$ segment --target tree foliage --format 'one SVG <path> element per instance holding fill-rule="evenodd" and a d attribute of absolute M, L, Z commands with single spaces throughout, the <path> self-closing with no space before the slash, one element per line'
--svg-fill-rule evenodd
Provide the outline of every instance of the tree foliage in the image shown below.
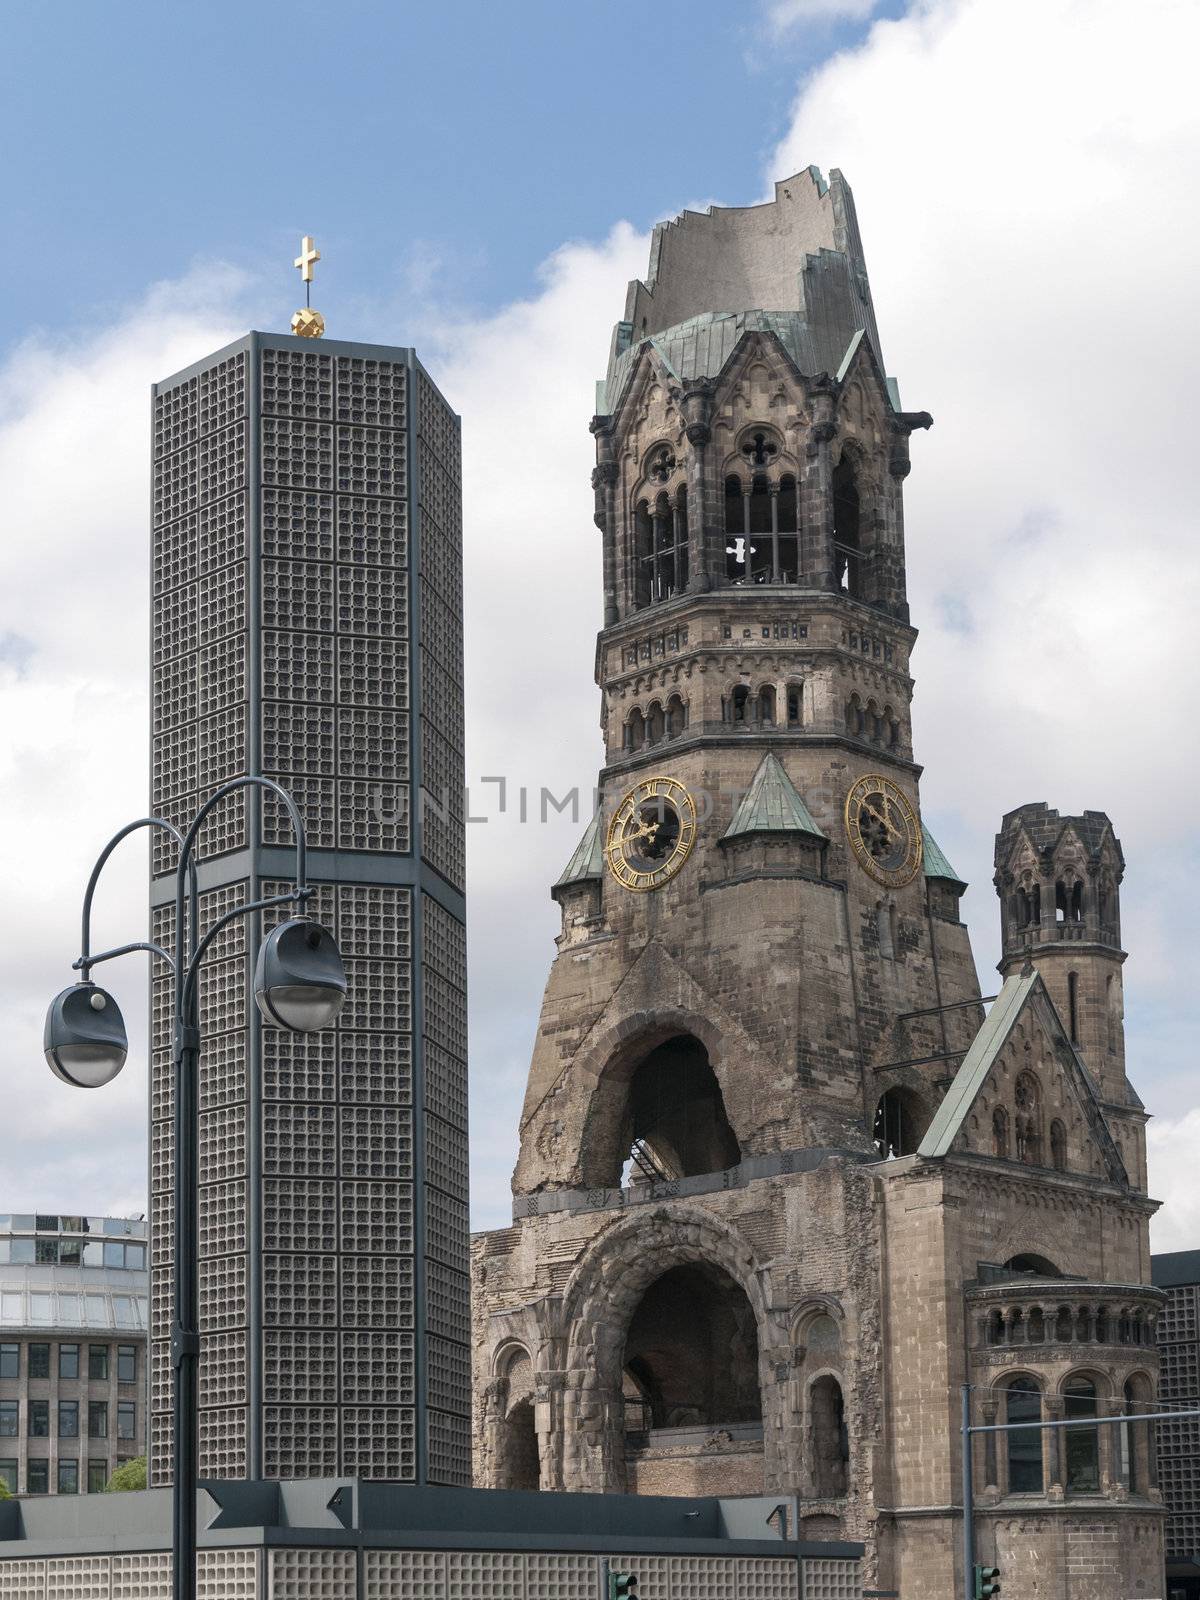
<path fill-rule="evenodd" d="M 147 1486 L 147 1464 L 145 1456 L 140 1456 L 122 1464 L 112 1474 L 106 1486 L 106 1492 L 119 1492 L 145 1490 Z"/>

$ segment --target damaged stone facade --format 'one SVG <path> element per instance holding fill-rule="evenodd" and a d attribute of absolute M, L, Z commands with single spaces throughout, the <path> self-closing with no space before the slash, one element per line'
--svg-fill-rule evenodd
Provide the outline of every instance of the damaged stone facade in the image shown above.
<path fill-rule="evenodd" d="M 1120 1016 L 1119 847 L 1102 813 L 1067 819 L 1036 805 L 1006 817 L 995 862 L 1004 918 L 1004 989 L 988 1011 L 958 907 L 964 886 L 920 822 L 919 766 L 914 761 L 902 495 L 911 435 L 931 418 L 904 410 L 883 366 L 850 189 L 811 170 L 778 185 L 771 205 L 686 215 L 656 230 L 649 281 L 631 286 L 596 415 L 595 519 L 604 545 L 604 623 L 596 655 L 605 751 L 601 810 L 553 891 L 563 914 L 523 1104 L 512 1226 L 474 1238 L 475 1482 L 485 1486 L 678 1494 L 781 1492 L 800 1496 L 801 1536 L 863 1539 L 868 1585 L 940 1597 L 960 1592 L 959 1387 L 973 1383 L 976 1419 L 1145 1410 L 1156 1383 L 1142 1106 L 1125 1078 Z M 978 1559 L 997 1557 L 1014 1592 L 1102 1600 L 1161 1592 L 1161 1507 L 1149 1434 L 1137 1422 L 1009 1451 L 1003 1435 L 978 1448 Z M 623 795 L 656 775 L 682 783 L 696 803 L 695 841 L 673 877 L 633 893 L 608 868 L 609 824 Z M 869 778 L 859 822 L 866 849 L 848 835 L 848 795 Z"/>

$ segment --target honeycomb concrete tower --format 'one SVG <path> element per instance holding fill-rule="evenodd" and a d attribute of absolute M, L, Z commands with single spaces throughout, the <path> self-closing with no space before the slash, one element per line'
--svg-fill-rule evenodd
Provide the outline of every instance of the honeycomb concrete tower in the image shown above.
<path fill-rule="evenodd" d="M 252 333 L 155 387 L 153 399 L 153 809 L 183 825 L 221 782 L 245 773 L 274 777 L 294 795 L 307 826 L 313 914 L 334 931 L 346 961 L 350 995 L 335 1030 L 298 1036 L 260 1026 L 249 983 L 262 927 L 235 920 L 213 948 L 200 993 L 205 1045 L 200 1078 L 200 1475 L 227 1478 L 331 1476 L 468 1483 L 469 1447 L 460 425 L 411 350 Z M 170 984 L 161 976 L 153 990 L 151 1481 L 170 1481 L 171 1134 Z M 217 809 L 200 836 L 202 927 L 245 898 L 276 892 L 292 874 L 291 827 L 276 804 L 244 788 Z M 156 844 L 151 892 L 154 938 L 165 941 L 173 916 L 172 851 Z"/>
<path fill-rule="evenodd" d="M 603 736 L 602 805 L 552 892 L 563 914 L 522 1111 L 512 1226 L 474 1240 L 475 1464 L 479 1484 L 618 1492 L 798 1494 L 802 1535 L 864 1540 L 868 1583 L 942 1598 L 961 1586 L 960 1385 L 973 1384 L 974 1419 L 1079 1418 L 1146 1405 L 1156 1384 L 1142 1107 L 1123 1074 L 1116 911 L 1121 851 L 1101 814 L 1070 819 L 1030 806 L 1006 819 L 998 861 L 1006 923 L 1001 994 L 982 997 L 959 904 L 965 886 L 924 826 L 909 710 L 913 686 L 902 495 L 911 435 L 932 419 L 905 409 L 885 368 L 850 190 L 809 170 L 778 184 L 770 204 L 685 215 L 654 230 L 649 279 L 631 285 L 593 418 L 595 519 L 603 545 L 603 625 L 596 656 Z M 1101 1600 L 1160 1592 L 1161 1506 L 1145 1424 L 993 1437 L 976 1455 L 978 1560 L 998 1560 L 1006 1588 Z M 1014 928 L 1019 882 L 1039 886 L 1040 935 Z"/>

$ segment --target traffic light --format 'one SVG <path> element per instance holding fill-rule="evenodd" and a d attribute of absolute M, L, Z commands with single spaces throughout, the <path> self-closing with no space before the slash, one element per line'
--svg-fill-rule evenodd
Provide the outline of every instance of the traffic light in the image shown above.
<path fill-rule="evenodd" d="M 622 1597 L 632 1597 L 632 1600 L 637 1600 L 638 1580 L 636 1574 L 610 1572 L 608 1579 L 608 1600 L 622 1600 Z"/>
<path fill-rule="evenodd" d="M 977 1565 L 973 1567 L 974 1577 L 974 1600 L 990 1600 L 990 1597 L 998 1595 L 1000 1591 L 1000 1568 L 992 1566 Z"/>

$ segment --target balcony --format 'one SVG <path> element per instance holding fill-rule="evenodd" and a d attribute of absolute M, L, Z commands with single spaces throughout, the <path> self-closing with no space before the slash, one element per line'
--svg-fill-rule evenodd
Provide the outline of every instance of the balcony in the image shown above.
<path fill-rule="evenodd" d="M 1082 1348 L 1145 1348 L 1150 1359 L 1154 1354 L 1156 1320 L 1166 1297 L 1163 1292 L 1146 1285 L 1094 1284 L 1071 1279 L 1028 1279 L 978 1285 L 966 1292 L 973 1347 L 978 1351 L 1025 1349 L 1032 1347 L 1072 1347 L 1071 1356 L 1082 1359 Z"/>

